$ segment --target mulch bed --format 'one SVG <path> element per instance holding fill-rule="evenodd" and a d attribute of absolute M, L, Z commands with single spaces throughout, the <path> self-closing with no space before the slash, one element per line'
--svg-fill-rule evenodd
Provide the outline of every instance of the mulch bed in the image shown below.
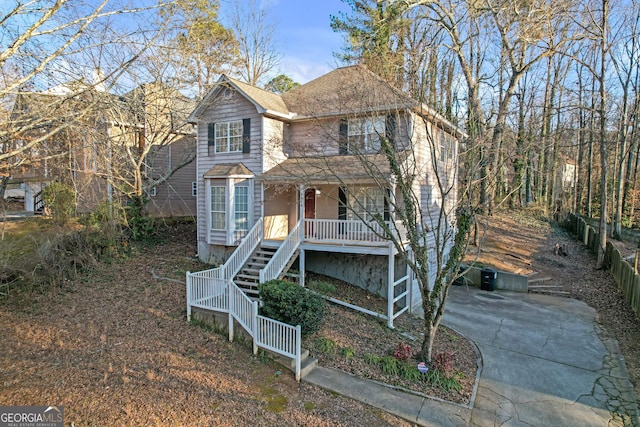
<path fill-rule="evenodd" d="M 469 403 L 476 377 L 478 356 L 473 345 L 464 337 L 452 330 L 441 326 L 437 334 L 433 347 L 433 354 L 448 353 L 453 355 L 455 369 L 461 375 L 459 381 L 462 386 L 461 391 L 447 390 L 429 385 L 426 381 L 410 381 L 398 376 L 384 374 L 380 367 L 366 362 L 365 355 L 386 356 L 393 355 L 400 342 L 412 346 L 414 357 L 410 362 L 416 366 L 422 359 L 415 358 L 419 354 L 424 334 L 424 321 L 406 312 L 394 320 L 394 329 L 389 329 L 385 320 L 335 304 L 329 303 L 323 324 L 320 330 L 304 340 L 303 346 L 309 349 L 312 356 L 318 360 L 320 366 L 337 369 L 361 378 L 370 379 L 441 399 L 464 404 Z M 344 282 L 324 276 L 309 274 L 306 279 L 309 287 L 313 288 L 313 281 L 320 281 L 330 283 L 336 287 L 331 297 L 386 315 L 387 305 L 386 300 L 362 289 Z M 322 352 L 318 342 L 321 336 L 337 343 L 337 348 L 332 352 Z M 353 354 L 350 358 L 344 355 L 353 349 Z"/>

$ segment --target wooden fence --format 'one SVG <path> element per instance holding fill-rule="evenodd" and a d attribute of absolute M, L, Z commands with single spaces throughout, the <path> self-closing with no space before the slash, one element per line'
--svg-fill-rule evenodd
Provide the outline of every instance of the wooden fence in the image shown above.
<path fill-rule="evenodd" d="M 638 317 L 640 317 L 640 276 L 634 265 L 632 265 L 623 258 L 618 250 L 608 241 L 604 259 L 606 259 L 612 275 L 618 287 L 623 294 L 625 299 L 635 312 Z M 582 218 L 576 215 L 570 214 L 567 219 L 567 229 L 572 232 L 589 248 L 594 252 L 600 251 L 599 244 L 599 234 L 598 230 L 590 225 Z"/>

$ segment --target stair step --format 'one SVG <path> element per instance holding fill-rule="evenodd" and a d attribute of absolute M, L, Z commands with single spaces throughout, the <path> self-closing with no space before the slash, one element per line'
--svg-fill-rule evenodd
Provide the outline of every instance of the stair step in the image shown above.
<path fill-rule="evenodd" d="M 301 347 L 301 370 L 300 374 L 301 378 L 303 378 L 316 368 L 319 362 L 316 359 L 309 356 L 309 350 Z M 291 358 L 283 356 L 271 351 L 267 350 L 267 352 L 273 355 L 275 361 L 288 368 L 293 372 L 295 372 L 295 360 Z"/>
<path fill-rule="evenodd" d="M 553 280 L 551 277 L 541 277 L 543 278 L 539 278 L 533 279 L 528 281 L 529 285 L 534 284 L 532 283 L 536 283 L 543 282 Z"/>
<path fill-rule="evenodd" d="M 255 273 L 256 276 L 259 276 L 260 269 L 257 269 L 245 267 L 241 269 L 241 272 L 246 274 L 247 273 Z"/>
<path fill-rule="evenodd" d="M 558 288 L 563 289 L 563 286 L 561 285 L 529 285 L 529 289 L 543 289 L 554 288 Z"/>
<path fill-rule="evenodd" d="M 250 261 L 250 262 L 246 263 L 244 268 L 249 268 L 261 270 L 262 269 L 266 266 L 266 263 L 258 263 Z"/>
<path fill-rule="evenodd" d="M 318 363 L 319 362 L 315 359 L 310 357 L 306 357 L 301 363 L 300 378 L 303 378 L 310 373 L 317 367 Z"/>
<path fill-rule="evenodd" d="M 245 274 L 241 272 L 236 275 L 236 278 L 241 279 L 248 279 L 258 281 L 259 279 L 259 275 Z"/>
<path fill-rule="evenodd" d="M 266 255 L 268 256 L 272 256 L 277 250 L 278 249 L 264 248 L 260 248 L 254 253 L 257 255 L 262 256 Z"/>
<path fill-rule="evenodd" d="M 246 293 L 249 294 L 254 293 L 252 294 L 256 294 L 258 293 L 257 286 L 258 288 L 258 283 L 250 282 L 246 282 L 238 280 L 234 283 Z"/>

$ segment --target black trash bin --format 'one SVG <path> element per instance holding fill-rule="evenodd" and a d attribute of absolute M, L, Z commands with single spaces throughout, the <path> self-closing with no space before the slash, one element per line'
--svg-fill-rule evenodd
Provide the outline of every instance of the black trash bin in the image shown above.
<path fill-rule="evenodd" d="M 495 285 L 497 278 L 497 271 L 489 268 L 483 268 L 481 271 L 481 289 L 488 291 L 494 291 Z"/>

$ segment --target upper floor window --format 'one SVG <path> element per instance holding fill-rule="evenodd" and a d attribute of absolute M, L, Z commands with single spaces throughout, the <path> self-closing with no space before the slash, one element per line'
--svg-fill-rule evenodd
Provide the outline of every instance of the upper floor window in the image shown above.
<path fill-rule="evenodd" d="M 367 153 L 378 152 L 381 147 L 381 138 L 385 137 L 385 124 L 386 120 L 385 116 L 374 116 L 370 117 L 353 118 L 348 120 L 348 149 L 349 153 Z"/>
<path fill-rule="evenodd" d="M 440 149 L 440 161 L 444 163 L 453 159 L 454 155 L 455 147 L 455 141 L 452 136 L 448 134 L 441 130 L 439 131 Z"/>
<path fill-rule="evenodd" d="M 234 121 L 218 123 L 215 124 L 215 153 L 232 152 L 242 152 L 243 132 L 243 123 L 241 119 L 237 121 Z"/>
<path fill-rule="evenodd" d="M 236 152 L 246 153 L 250 153 L 250 129 L 251 119 L 246 119 L 215 123 L 208 123 L 208 131 L 207 135 L 208 149 L 208 154 L 213 155 L 217 153 L 238 153 Z"/>

